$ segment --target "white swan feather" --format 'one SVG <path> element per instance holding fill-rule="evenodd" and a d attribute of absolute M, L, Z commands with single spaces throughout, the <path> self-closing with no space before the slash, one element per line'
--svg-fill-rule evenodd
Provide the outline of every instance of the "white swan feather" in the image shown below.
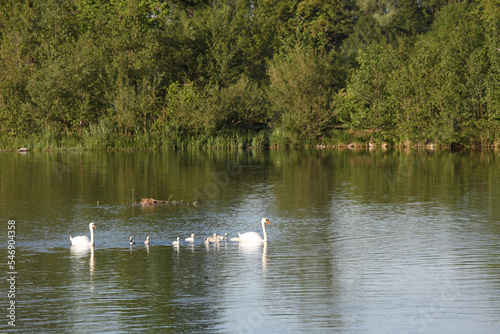
<path fill-rule="evenodd" d="M 93 229 L 97 227 L 95 225 L 93 222 L 89 223 L 90 237 L 91 235 L 90 241 L 87 236 L 79 236 L 73 237 L 69 236 L 71 241 L 73 246 L 93 246 L 94 244 L 94 234 Z"/>

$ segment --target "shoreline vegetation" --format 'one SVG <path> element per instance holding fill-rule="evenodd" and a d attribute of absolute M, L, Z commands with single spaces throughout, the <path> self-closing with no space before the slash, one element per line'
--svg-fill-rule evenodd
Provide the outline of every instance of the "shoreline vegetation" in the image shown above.
<path fill-rule="evenodd" d="M 413 143 L 409 141 L 397 143 L 391 143 L 376 141 L 371 141 L 369 136 L 362 136 L 348 132 L 342 135 L 337 135 L 337 140 L 328 139 L 316 140 L 307 144 L 289 145 L 275 140 L 272 134 L 257 133 L 253 136 L 248 134 L 207 138 L 198 138 L 191 141 L 183 141 L 179 143 L 170 142 L 166 143 L 148 136 L 137 141 L 133 138 L 128 137 L 124 139 L 116 137 L 111 140 L 102 141 L 97 145 L 86 146 L 85 140 L 78 138 L 57 138 L 53 137 L 47 138 L 34 135 L 27 138 L 0 137 L 0 152 L 10 152 L 15 151 L 22 153 L 33 151 L 38 152 L 67 151 L 77 150 L 86 151 L 143 151 L 154 150 L 158 151 L 165 150 L 222 150 L 273 149 L 356 149 L 365 149 L 369 150 L 376 149 L 417 149 L 436 150 L 491 149 L 500 149 L 500 143 L 486 144 L 462 144 L 458 143 L 448 144 L 441 144 L 429 142 Z"/>
<path fill-rule="evenodd" d="M 165 1 L 147 0 L 1 1 L 0 18 L 0 150 L 26 149 L 36 151 L 74 149 L 93 150 L 318 148 L 340 147 L 477 148 L 500 146 L 500 4 L 498 0 L 445 1 L 385 0 L 297 0 Z"/>

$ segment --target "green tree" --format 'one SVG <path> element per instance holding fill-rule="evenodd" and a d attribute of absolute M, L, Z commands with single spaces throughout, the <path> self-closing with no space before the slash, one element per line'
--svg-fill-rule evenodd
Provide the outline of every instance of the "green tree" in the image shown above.
<path fill-rule="evenodd" d="M 33 51 L 34 46 L 33 19 L 35 15 L 35 11 L 28 3 L 8 1 L 1 1 L 0 22 L 0 74 L 0 118 L 0 134 L 19 135 L 32 131 L 36 128 L 37 119 L 31 114 L 29 109 L 26 104 L 29 96 L 26 87 L 28 79 L 35 67 Z"/>
<path fill-rule="evenodd" d="M 395 121 L 393 103 L 389 97 L 388 86 L 392 78 L 392 73 L 401 66 L 401 60 L 398 58 L 405 55 L 399 52 L 400 50 L 391 45 L 386 43 L 377 44 L 373 43 L 362 52 L 358 58 L 359 69 L 355 71 L 350 79 L 345 91 L 341 93 L 342 105 L 342 113 L 344 121 L 352 128 L 360 130 L 367 130 L 374 131 L 377 136 L 383 140 L 393 139 L 393 132 L 395 125 Z"/>
<path fill-rule="evenodd" d="M 500 142 L 500 1 L 496 0 L 482 0 L 477 15 L 483 26 L 486 40 L 485 49 L 487 56 L 489 65 L 489 69 L 488 73 L 485 77 L 485 84 L 486 94 L 485 99 L 489 107 L 484 110 L 484 120 L 481 126 L 483 132 L 491 133 L 491 139 L 496 142 Z"/>
<path fill-rule="evenodd" d="M 460 4 L 447 7 L 436 21 L 431 31 L 420 39 L 414 48 L 404 71 L 397 73 L 392 90 L 394 100 L 401 101 L 401 87 L 406 87 L 413 93 L 405 98 L 405 111 L 401 113 L 409 120 L 404 123 L 400 120 L 397 124 L 407 124 L 405 132 L 409 138 L 418 141 L 428 140 L 444 144 L 460 143 L 490 140 L 485 138 L 479 138 L 477 125 L 483 117 L 486 109 L 486 96 L 484 79 L 487 75 L 489 66 L 484 48 L 484 35 L 481 26 L 471 21 L 469 13 L 476 6 L 465 4 Z"/>
<path fill-rule="evenodd" d="M 357 0 L 352 7 L 352 11 L 354 12 L 357 19 L 352 31 L 349 35 L 343 42 L 341 46 L 341 50 L 344 61 L 355 67 L 357 66 L 356 59 L 359 55 L 361 50 L 373 43 L 398 43 L 398 39 L 405 38 L 415 37 L 427 31 L 430 27 L 433 21 L 434 17 L 430 12 L 429 3 L 425 1 L 407 0 Z"/>
<path fill-rule="evenodd" d="M 299 144 L 308 143 L 321 136 L 335 121 L 334 94 L 336 88 L 335 72 L 325 54 L 297 47 L 288 54 L 278 57 L 271 61 L 269 67 L 269 74 L 271 83 L 268 94 L 278 127 L 287 133 L 292 143 Z"/>
<path fill-rule="evenodd" d="M 255 17 L 259 38 L 255 40 L 263 51 L 264 55 L 271 58 L 275 52 L 285 52 L 296 45 L 306 45 L 318 51 L 324 50 L 328 51 L 334 49 L 341 41 L 352 21 L 352 13 L 344 9 L 349 2 L 341 0 L 318 1 L 314 0 L 265 0 L 256 2 L 255 11 Z"/>
<path fill-rule="evenodd" d="M 236 7 L 223 4 L 217 4 L 210 7 L 210 9 L 203 12 L 202 27 L 198 26 L 201 32 L 202 30 L 201 41 L 207 48 L 199 57 L 200 62 L 199 67 L 202 77 L 204 83 L 216 87 L 227 87 L 238 79 L 242 69 L 244 54 L 243 50 L 245 42 L 245 35 L 246 27 Z"/>

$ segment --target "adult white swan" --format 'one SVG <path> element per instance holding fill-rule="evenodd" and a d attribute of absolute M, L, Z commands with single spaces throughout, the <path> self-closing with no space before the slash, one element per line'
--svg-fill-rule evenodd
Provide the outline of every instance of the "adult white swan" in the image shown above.
<path fill-rule="evenodd" d="M 247 232 L 243 234 L 242 234 L 238 232 L 239 237 L 231 238 L 231 241 L 246 242 L 267 242 L 267 236 L 265 224 L 270 224 L 269 220 L 266 218 L 262 218 L 261 222 L 264 238 L 261 237 L 258 233 L 254 232 Z"/>
<path fill-rule="evenodd" d="M 96 228 L 95 224 L 93 222 L 89 223 L 90 237 L 91 235 L 90 241 L 87 236 L 81 236 L 73 237 L 69 236 L 71 241 L 73 246 L 93 246 L 94 244 L 94 237 L 93 228 Z"/>

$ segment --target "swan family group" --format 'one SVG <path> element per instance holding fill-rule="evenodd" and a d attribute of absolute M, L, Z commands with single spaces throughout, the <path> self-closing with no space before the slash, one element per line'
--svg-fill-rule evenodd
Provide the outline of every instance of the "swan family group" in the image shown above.
<path fill-rule="evenodd" d="M 262 218 L 261 222 L 262 226 L 263 234 L 263 239 L 259 234 L 255 232 L 247 232 L 242 234 L 238 232 L 238 237 L 231 238 L 230 241 L 241 242 L 249 242 L 258 243 L 267 242 L 267 236 L 265 224 L 271 224 L 267 218 Z M 73 246 L 93 246 L 95 242 L 94 239 L 94 230 L 96 226 L 92 221 L 89 225 L 90 235 L 90 239 L 86 236 L 69 237 Z M 222 241 L 227 240 L 227 232 L 224 236 L 214 233 L 212 237 L 205 238 L 205 244 L 218 243 Z M 194 243 L 195 234 L 191 234 L 192 235 L 184 240 L 187 242 Z M 180 242 L 180 238 L 178 236 L 177 239 L 171 243 L 175 246 L 178 246 Z M 144 242 L 144 244 L 149 245 L 150 240 L 149 235 Z M 131 236 L 129 241 L 131 246 L 136 243 Z"/>

